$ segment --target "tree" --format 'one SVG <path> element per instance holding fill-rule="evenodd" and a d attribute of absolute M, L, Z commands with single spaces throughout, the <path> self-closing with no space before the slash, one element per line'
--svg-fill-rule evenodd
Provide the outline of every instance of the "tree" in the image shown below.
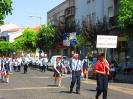
<path fill-rule="evenodd" d="M 131 26 L 133 26 L 133 0 L 120 0 L 120 8 L 119 15 L 118 19 L 120 23 L 120 26 L 124 28 Z"/>
<path fill-rule="evenodd" d="M 16 40 L 14 44 L 15 46 L 15 50 L 18 51 L 23 51 L 25 49 L 24 42 L 24 38 L 20 38 Z"/>
<path fill-rule="evenodd" d="M 99 21 L 95 24 L 92 24 L 92 22 L 90 22 L 85 19 L 83 20 L 82 25 L 82 34 L 84 37 L 84 38 L 88 39 L 88 41 L 91 45 L 96 46 L 96 41 L 97 35 L 108 35 L 110 31 L 110 27 L 108 21 L 107 23 L 107 18 L 105 17 L 104 16 L 102 20 L 97 20 Z"/>
<path fill-rule="evenodd" d="M 37 32 L 36 32 L 33 30 L 28 29 L 23 32 L 23 37 L 17 41 L 17 44 L 21 44 L 19 45 L 23 47 L 23 50 L 28 51 L 35 51 L 36 49 L 36 44 L 37 36 Z M 21 41 L 22 41 L 22 42 L 21 43 Z"/>
<path fill-rule="evenodd" d="M 80 47 L 82 47 L 86 45 L 89 45 L 88 39 L 87 39 L 82 35 L 84 34 L 81 34 L 77 35 L 77 45 L 75 46 Z"/>
<path fill-rule="evenodd" d="M 0 0 L 0 24 L 1 24 L 5 23 L 3 21 L 6 17 L 6 15 L 11 14 L 12 14 L 12 1 L 10 0 Z"/>
<path fill-rule="evenodd" d="M 15 49 L 13 45 L 14 44 L 9 42 L 3 41 L 1 41 L 0 44 L 0 54 L 5 56 L 9 56 Z"/>
<path fill-rule="evenodd" d="M 56 37 L 58 34 L 57 33 L 57 29 L 54 27 L 50 25 L 46 26 L 42 26 L 38 34 L 37 35 L 38 40 L 37 38 L 37 44 L 38 48 L 42 49 L 41 50 L 53 48 L 56 44 Z"/>

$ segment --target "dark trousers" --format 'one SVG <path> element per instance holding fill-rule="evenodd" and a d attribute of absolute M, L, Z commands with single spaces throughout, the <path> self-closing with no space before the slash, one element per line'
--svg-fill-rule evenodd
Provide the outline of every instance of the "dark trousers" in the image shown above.
<path fill-rule="evenodd" d="M 21 69 L 21 65 L 18 65 L 18 71 L 22 70 Z"/>
<path fill-rule="evenodd" d="M 44 71 L 45 73 L 46 67 L 44 64 L 41 68 L 42 68 L 42 73 Z"/>
<path fill-rule="evenodd" d="M 47 70 L 49 69 L 47 64 L 45 67 Z"/>
<path fill-rule="evenodd" d="M 13 66 L 13 70 L 16 71 L 16 66 Z"/>
<path fill-rule="evenodd" d="M 24 73 L 27 73 L 28 65 L 26 63 L 24 66 Z"/>
<path fill-rule="evenodd" d="M 80 90 L 80 81 L 81 71 L 72 71 L 72 79 L 70 87 L 70 91 L 72 91 L 75 84 L 76 82 L 76 92 L 79 92 Z"/>
<path fill-rule="evenodd" d="M 107 99 L 107 95 L 108 85 L 108 76 L 101 75 L 97 75 L 97 88 L 96 99 L 98 99 L 98 98 L 101 94 L 103 91 L 103 99 Z"/>

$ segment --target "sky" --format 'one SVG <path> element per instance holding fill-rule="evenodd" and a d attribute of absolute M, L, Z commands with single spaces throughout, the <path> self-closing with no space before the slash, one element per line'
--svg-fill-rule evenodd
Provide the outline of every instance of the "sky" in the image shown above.
<path fill-rule="evenodd" d="M 10 24 L 10 23 L 15 24 L 19 27 L 21 28 L 30 27 L 35 27 L 40 25 L 40 18 L 38 17 L 41 17 L 41 24 L 47 24 L 47 12 L 58 5 L 64 1 L 66 0 L 12 0 L 13 4 L 12 5 L 13 8 L 12 15 L 8 15 L 4 21 L 5 23 Z M 30 16 L 34 16 L 35 17 L 30 17 Z"/>

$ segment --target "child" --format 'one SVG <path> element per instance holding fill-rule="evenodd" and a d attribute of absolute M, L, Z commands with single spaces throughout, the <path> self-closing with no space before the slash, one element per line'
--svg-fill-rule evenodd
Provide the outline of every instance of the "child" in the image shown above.
<path fill-rule="evenodd" d="M 54 65 L 54 72 L 55 82 L 55 86 L 57 81 L 58 81 L 58 86 L 61 87 L 61 60 L 58 56 L 58 58 L 56 58 L 56 63 Z"/>

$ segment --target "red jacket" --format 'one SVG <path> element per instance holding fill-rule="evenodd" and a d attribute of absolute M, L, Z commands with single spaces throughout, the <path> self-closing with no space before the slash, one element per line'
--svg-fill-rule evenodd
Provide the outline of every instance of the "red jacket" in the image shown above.
<path fill-rule="evenodd" d="M 108 62 L 104 60 L 103 62 L 98 61 L 95 66 L 95 71 L 97 74 L 108 75 L 109 75 L 109 66 Z"/>

